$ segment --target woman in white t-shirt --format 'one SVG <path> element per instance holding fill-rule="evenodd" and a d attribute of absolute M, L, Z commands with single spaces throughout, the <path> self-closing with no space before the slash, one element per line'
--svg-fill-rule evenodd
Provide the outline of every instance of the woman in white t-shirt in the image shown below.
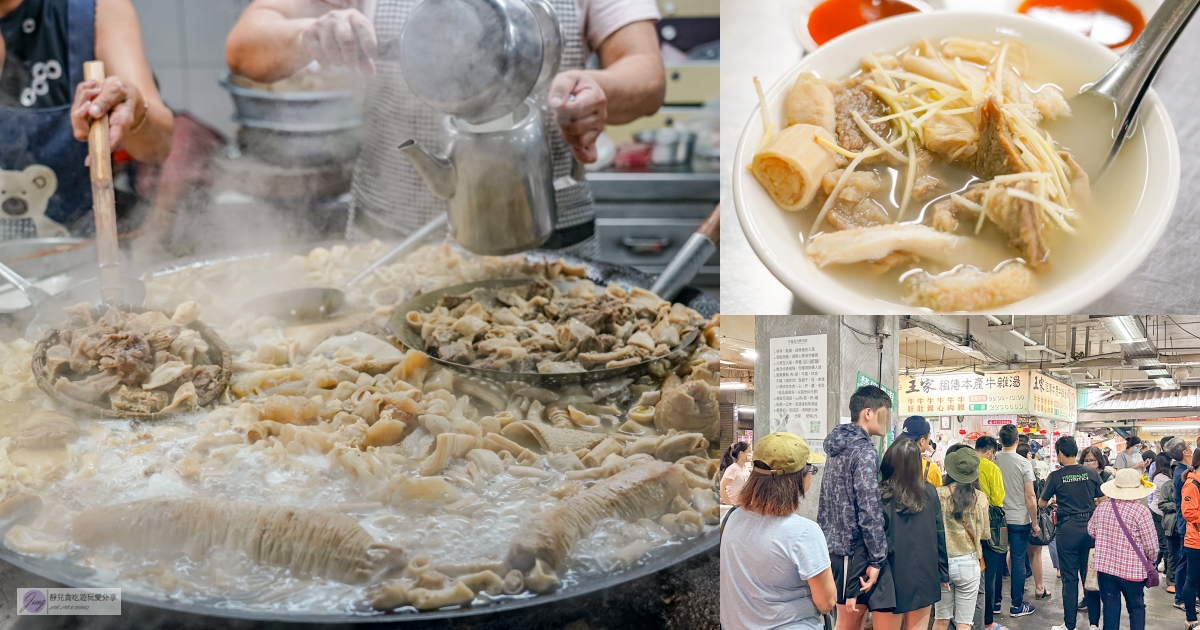
<path fill-rule="evenodd" d="M 836 592 L 826 540 L 820 528 L 815 522 L 795 514 L 801 498 L 810 486 L 816 463 L 825 462 L 824 456 L 811 454 L 805 441 L 792 433 L 776 432 L 758 441 L 750 478 L 742 489 L 742 505 L 731 510 L 724 522 L 721 541 L 720 564 L 721 594 L 720 623 L 727 630 L 765 630 L 770 629 L 823 630 L 821 615 L 834 609 Z"/>
<path fill-rule="evenodd" d="M 725 505 L 739 505 L 738 496 L 750 474 L 752 458 L 753 454 L 749 444 L 744 442 L 735 442 L 727 451 L 722 461 L 723 471 L 720 483 L 720 502 Z"/>

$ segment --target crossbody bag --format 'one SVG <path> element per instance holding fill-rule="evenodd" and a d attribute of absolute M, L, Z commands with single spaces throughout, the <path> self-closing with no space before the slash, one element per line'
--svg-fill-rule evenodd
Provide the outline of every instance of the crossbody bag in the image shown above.
<path fill-rule="evenodd" d="M 1138 544 L 1134 540 L 1129 530 L 1125 524 L 1120 514 L 1116 503 L 1112 503 L 1112 509 L 1117 521 L 1130 544 L 1133 548 L 1142 564 L 1146 572 L 1147 576 L 1144 582 L 1146 587 L 1153 588 L 1159 586 L 1159 579 L 1156 567 L 1150 563 Z"/>
<path fill-rule="evenodd" d="M 972 542 L 973 548 L 979 549 L 980 547 L 974 534 L 964 519 L 959 519 L 960 523 L 968 534 Z M 979 566 L 982 573 L 986 568 L 985 560 L 981 552 L 979 555 Z"/>

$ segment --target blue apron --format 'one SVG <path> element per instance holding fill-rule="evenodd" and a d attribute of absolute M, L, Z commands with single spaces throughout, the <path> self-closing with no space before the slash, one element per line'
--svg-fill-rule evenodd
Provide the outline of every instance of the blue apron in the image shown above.
<path fill-rule="evenodd" d="M 38 177 L 39 169 L 30 169 L 27 188 L 43 186 L 55 179 L 57 184 L 52 196 L 45 203 L 44 216 L 74 232 L 89 230 L 92 198 L 89 172 L 84 162 L 88 154 L 87 143 L 75 140 L 70 119 L 71 104 L 48 108 L 32 109 L 0 106 L 0 169 L 5 181 L 23 181 L 19 172 L 38 165 L 47 167 L 55 174 L 54 178 Z M 76 86 L 83 81 L 83 62 L 94 59 L 95 27 L 95 0 L 68 0 L 68 71 L 73 96 Z M 43 198 L 33 192 L 28 199 L 14 200 L 0 199 L 0 205 L 10 204 L 0 215 L 0 240 L 39 237 L 38 228 L 53 224 L 35 220 L 41 217 Z M 23 207 L 28 209 L 20 218 L 13 218 L 14 211 Z"/>

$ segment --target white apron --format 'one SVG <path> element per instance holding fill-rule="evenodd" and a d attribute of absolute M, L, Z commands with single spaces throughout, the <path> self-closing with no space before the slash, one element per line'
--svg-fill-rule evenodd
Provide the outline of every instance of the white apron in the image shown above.
<path fill-rule="evenodd" d="M 414 168 L 397 147 L 406 140 L 414 139 L 427 148 L 444 151 L 446 142 L 442 129 L 444 114 L 427 106 L 414 96 L 403 79 L 399 62 L 376 60 L 377 74 L 368 82 L 364 118 L 364 136 L 361 151 L 354 170 L 348 239 L 384 238 L 395 239 L 413 232 L 447 208 L 447 202 L 439 199 L 429 190 Z M 600 249 L 594 231 L 594 213 L 592 192 L 584 182 L 556 191 L 557 211 L 556 232 L 551 242 L 571 243 L 559 249 L 565 253 L 594 258 Z M 564 37 L 560 71 L 583 68 L 590 51 L 581 35 L 575 0 L 550 0 L 558 16 Z M 373 22 L 380 41 L 400 37 L 407 15 L 421 0 L 379 0 Z M 554 179 L 570 176 L 574 165 L 572 154 L 551 113 L 543 117 L 547 136 L 550 140 Z"/>

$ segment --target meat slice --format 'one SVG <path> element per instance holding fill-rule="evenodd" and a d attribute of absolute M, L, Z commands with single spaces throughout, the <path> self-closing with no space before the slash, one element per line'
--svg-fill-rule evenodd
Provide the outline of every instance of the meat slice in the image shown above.
<path fill-rule="evenodd" d="M 869 171 L 851 173 L 826 215 L 825 221 L 836 230 L 841 230 L 887 224 L 891 221 L 883 207 L 869 197 L 880 189 L 881 183 L 877 174 Z M 838 169 L 826 175 L 821 182 L 822 191 L 827 195 L 831 193 L 844 173 L 844 169 Z"/>
<path fill-rule="evenodd" d="M 166 407 L 170 401 L 170 396 L 167 392 L 159 390 L 143 390 L 139 388 L 131 388 L 122 384 L 117 390 L 109 394 L 110 401 L 113 409 L 123 411 L 137 413 L 157 413 Z"/>
<path fill-rule="evenodd" d="M 989 273 L 968 265 L 961 266 L 950 272 L 934 276 L 923 271 L 904 277 L 909 291 L 906 297 L 908 303 L 941 312 L 956 311 L 980 311 L 1015 302 L 1032 295 L 1036 285 L 1033 273 L 1026 265 L 1014 261 L 1003 264 Z"/>
<path fill-rule="evenodd" d="M 993 187 L 981 186 L 967 192 L 963 197 L 982 206 L 988 219 L 999 227 L 1008 237 L 1009 243 L 1031 267 L 1037 268 L 1046 263 L 1050 252 L 1047 242 L 1046 227 L 1040 208 L 1033 202 L 1006 194 L 1005 189 L 1009 187 L 1032 194 L 1033 183 L 1029 181 L 1020 181 L 1006 187 L 998 184 Z M 987 189 L 992 187 L 992 193 L 988 195 Z"/>
<path fill-rule="evenodd" d="M 953 254 L 953 250 L 959 245 L 958 237 L 938 231 L 928 226 L 916 224 L 891 224 L 819 234 L 811 240 L 806 249 L 807 253 L 819 267 L 835 264 L 846 264 L 867 261 L 879 261 L 895 251 L 912 253 L 924 258 L 942 260 Z"/>
<path fill-rule="evenodd" d="M 55 390 L 73 399 L 88 402 L 95 402 L 120 384 L 121 376 L 114 370 L 109 370 L 88 377 L 79 381 L 71 381 L 64 377 L 59 377 L 54 386 Z"/>
<path fill-rule="evenodd" d="M 123 331 L 103 336 L 97 349 L 101 369 L 117 371 L 121 376 L 123 385 L 139 386 L 151 373 L 153 356 L 149 345 L 143 336 L 135 332 Z"/>
<path fill-rule="evenodd" d="M 114 544 L 133 552 L 147 552 L 171 556 L 185 554 L 193 558 L 203 558 L 213 547 L 223 547 L 244 552 L 255 563 L 285 568 L 300 576 L 318 576 L 350 584 L 364 583 L 383 570 L 400 565 L 404 559 L 400 548 L 380 544 L 352 518 L 340 513 L 274 505 L 264 505 L 205 498 L 154 498 L 85 510 L 73 518 L 72 537 L 77 544 L 92 547 Z"/>
<path fill-rule="evenodd" d="M 664 390 L 659 401 L 655 406 L 654 423 L 657 430 L 664 434 L 672 428 L 681 432 L 693 432 L 701 434 L 711 442 L 719 437 L 720 418 L 717 391 L 705 381 L 692 380 L 675 387 L 670 387 Z"/>
<path fill-rule="evenodd" d="M 838 143 L 841 147 L 853 152 L 859 152 L 865 147 L 874 144 L 863 133 L 853 118 L 853 112 L 859 113 L 868 124 L 870 128 L 886 140 L 890 131 L 887 122 L 869 123 L 875 118 L 886 115 L 888 111 L 887 106 L 868 88 L 861 84 L 834 92 L 834 100 Z M 887 159 L 885 154 L 882 158 Z"/>
<path fill-rule="evenodd" d="M 1014 142 L 1013 133 L 1003 115 L 998 101 L 993 97 L 981 104 L 977 111 L 979 135 L 977 148 L 971 159 L 972 170 L 983 180 L 990 180 L 999 175 L 1018 173 L 1024 169 L 1019 157 L 1018 150 Z"/>
<path fill-rule="evenodd" d="M 531 515 L 511 543 L 507 558 L 508 565 L 512 568 L 528 572 L 539 559 L 554 567 L 562 567 L 567 557 L 579 539 L 591 532 L 600 520 L 610 517 L 618 517 L 632 522 L 642 518 L 655 518 L 667 512 L 675 498 L 689 496 L 686 480 L 673 464 L 658 461 L 637 464 L 599 482 L 579 494 L 566 498 L 550 509 Z"/>

